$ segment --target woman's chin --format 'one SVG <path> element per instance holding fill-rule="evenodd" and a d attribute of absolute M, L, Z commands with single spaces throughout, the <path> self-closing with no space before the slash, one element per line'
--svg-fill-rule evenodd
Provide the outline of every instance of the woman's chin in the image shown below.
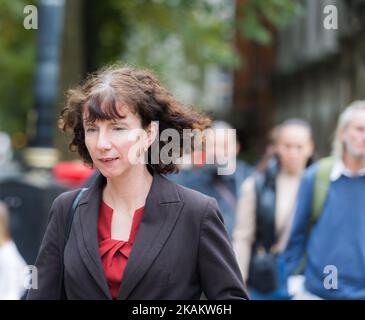
<path fill-rule="evenodd" d="M 118 171 L 119 172 L 114 171 L 106 170 L 99 169 L 99 170 L 104 177 L 107 178 L 114 178 L 118 177 L 122 175 L 122 172 Z"/>

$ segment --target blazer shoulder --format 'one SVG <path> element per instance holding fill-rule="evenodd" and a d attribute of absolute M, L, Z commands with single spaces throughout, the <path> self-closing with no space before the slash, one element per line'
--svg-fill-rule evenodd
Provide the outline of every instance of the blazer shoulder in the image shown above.
<path fill-rule="evenodd" d="M 49 214 L 48 221 L 49 221 L 53 218 L 51 217 L 57 216 L 57 219 L 60 219 L 64 221 L 68 212 L 71 207 L 72 203 L 81 189 L 74 189 L 76 190 L 72 190 L 64 192 L 57 196 L 55 200 L 54 200 Z"/>
<path fill-rule="evenodd" d="M 205 194 L 195 190 L 176 183 L 171 181 L 176 187 L 179 194 L 182 198 L 183 199 L 185 199 L 201 201 L 205 202 L 213 198 Z"/>
<path fill-rule="evenodd" d="M 79 188 L 77 189 L 76 189 L 64 192 L 57 196 L 55 200 L 54 201 L 54 205 L 60 205 L 64 206 L 65 205 L 67 206 L 68 204 L 71 205 L 76 196 L 80 191 L 81 189 Z"/>

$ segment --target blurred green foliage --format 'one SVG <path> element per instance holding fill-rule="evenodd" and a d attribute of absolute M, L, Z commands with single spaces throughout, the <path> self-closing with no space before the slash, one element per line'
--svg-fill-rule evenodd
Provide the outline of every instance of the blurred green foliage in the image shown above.
<path fill-rule="evenodd" d="M 26 125 L 26 118 L 27 110 L 33 106 L 32 88 L 33 69 L 35 58 L 35 31 L 26 30 L 23 26 L 23 21 L 25 16 L 23 12 L 25 6 L 31 4 L 36 4 L 36 1 L 22 0 L 9 1 L 5 0 L 0 0 L 0 98 L 0 130 L 4 130 L 11 133 L 24 132 Z"/>
<path fill-rule="evenodd" d="M 239 16 L 242 18 L 235 22 L 238 28 L 245 37 L 263 45 L 269 44 L 273 38 L 272 30 L 268 26 L 270 25 L 279 29 L 286 26 L 294 17 L 303 13 L 303 8 L 300 0 L 251 0 L 248 5 L 242 6 L 239 9 Z"/>
<path fill-rule="evenodd" d="M 269 44 L 272 38 L 271 26 L 280 27 L 288 23 L 293 16 L 300 12 L 300 2 L 293 0 L 252 0 L 238 10 L 238 22 L 229 6 L 230 1 L 192 0 L 82 0 L 84 10 L 80 10 L 79 25 L 83 30 L 84 38 L 85 72 L 90 72 L 107 63 L 120 60 L 136 65 L 149 67 L 166 76 L 165 83 L 177 76 L 198 86 L 202 84 L 205 67 L 213 64 L 231 68 L 239 67 L 241 58 L 234 49 L 235 32 L 239 30 L 247 38 L 261 44 Z M 0 129 L 10 133 L 25 132 L 27 111 L 34 107 L 33 94 L 33 77 L 35 58 L 36 30 L 27 30 L 23 27 L 24 13 L 24 6 L 31 4 L 37 5 L 38 1 L 20 0 L 0 0 Z"/>

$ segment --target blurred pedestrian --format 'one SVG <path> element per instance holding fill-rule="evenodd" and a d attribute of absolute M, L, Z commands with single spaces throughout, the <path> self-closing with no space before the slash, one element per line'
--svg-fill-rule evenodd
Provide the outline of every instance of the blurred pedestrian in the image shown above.
<path fill-rule="evenodd" d="M 164 163 L 161 159 L 156 163 L 150 159 L 155 151 L 163 153 L 170 142 L 159 139 L 159 130 L 172 129 L 182 138 L 183 129 L 204 129 L 209 123 L 208 119 L 184 107 L 159 82 L 150 72 L 128 67 L 113 66 L 102 70 L 88 78 L 82 86 L 69 91 L 66 105 L 61 118 L 64 129 L 70 129 L 73 133 L 72 147 L 78 151 L 84 160 L 98 169 L 101 173 L 79 200 L 66 247 L 63 248 L 66 217 L 79 190 L 65 193 L 56 199 L 51 210 L 52 215 L 36 263 L 38 270 L 38 290 L 30 290 L 28 299 L 199 299 L 203 290 L 208 299 L 243 299 L 247 298 L 237 263 L 217 205 L 216 200 L 197 192 L 177 185 L 162 176 L 177 170 L 174 162 Z M 182 146 L 177 151 L 173 150 L 172 154 L 181 154 Z M 166 154 L 159 154 L 166 159 Z"/>
<path fill-rule="evenodd" d="M 0 300 L 17 300 L 21 298 L 25 292 L 25 271 L 26 263 L 20 254 L 16 246 L 11 237 L 9 227 L 9 212 L 6 206 L 3 202 L 0 202 Z"/>
<path fill-rule="evenodd" d="M 364 205 L 365 189 L 365 101 L 355 101 L 346 108 L 339 117 L 333 147 L 333 155 L 329 158 L 325 158 L 308 168 L 301 182 L 290 239 L 284 255 L 287 265 L 287 271 L 291 274 L 299 273 L 304 261 L 304 291 L 297 291 L 296 299 L 365 299 L 365 209 Z"/>
<path fill-rule="evenodd" d="M 254 299 L 287 299 L 286 281 L 283 263 L 278 256 L 285 248 L 292 219 L 292 212 L 301 177 L 313 154 L 313 146 L 311 129 L 308 123 L 300 119 L 289 119 L 276 128 L 275 155 L 268 162 L 266 167 L 262 172 L 258 171 L 244 182 L 241 188 L 241 195 L 237 212 L 237 221 L 233 235 L 233 245 L 243 277 L 247 282 L 250 292 L 250 297 Z"/>
<path fill-rule="evenodd" d="M 237 202 L 239 194 L 239 189 L 244 180 L 253 172 L 252 167 L 242 160 L 237 159 L 237 154 L 239 153 L 240 147 L 234 128 L 225 121 L 217 120 L 213 122 L 206 143 L 206 153 L 203 154 L 203 163 L 181 171 L 177 174 L 169 176 L 173 181 L 192 189 L 196 190 L 216 199 L 223 216 L 224 222 L 231 239 L 236 217 Z M 236 167 L 231 174 L 219 174 L 219 168 L 227 167 L 232 164 Z M 209 163 L 204 163 L 208 159 L 214 160 Z"/>

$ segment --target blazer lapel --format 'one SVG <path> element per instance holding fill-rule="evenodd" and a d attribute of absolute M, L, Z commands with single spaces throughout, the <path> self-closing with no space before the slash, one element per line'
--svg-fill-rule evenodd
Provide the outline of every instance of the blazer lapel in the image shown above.
<path fill-rule="evenodd" d="M 123 300 L 127 299 L 129 295 L 145 274 L 154 260 L 157 256 L 162 248 L 172 230 L 183 207 L 183 203 L 180 199 L 174 184 L 161 175 L 154 173 L 154 177 L 150 192 L 147 198 L 142 218 L 134 244 L 125 269 L 121 286 L 119 293 L 118 298 Z"/>
<path fill-rule="evenodd" d="M 105 276 L 99 251 L 98 236 L 98 232 L 97 228 L 100 204 L 101 194 L 105 178 L 101 174 L 92 186 L 85 193 L 80 202 L 75 219 L 76 227 L 82 232 L 77 232 L 77 242 L 80 253 L 85 265 L 93 278 L 108 299 L 112 299 L 110 292 Z"/>

